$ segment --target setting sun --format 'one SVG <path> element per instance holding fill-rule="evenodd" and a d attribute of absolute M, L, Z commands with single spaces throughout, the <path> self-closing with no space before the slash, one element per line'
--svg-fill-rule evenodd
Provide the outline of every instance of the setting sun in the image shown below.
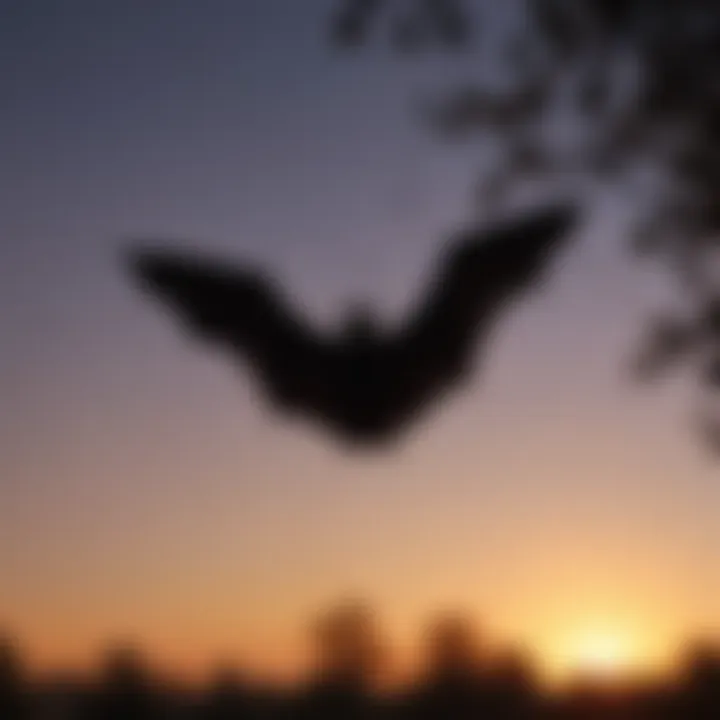
<path fill-rule="evenodd" d="M 629 673 L 650 669 L 653 654 L 648 644 L 641 641 L 640 635 L 620 626 L 599 624 L 576 627 L 556 639 L 552 652 L 547 653 L 548 667 L 552 678 L 562 683 L 577 677 L 607 682 L 624 677 Z"/>
<path fill-rule="evenodd" d="M 631 641 L 626 637 L 619 634 L 612 634 L 608 632 L 592 632 L 577 638 L 575 650 L 570 655 L 570 660 L 577 670 L 586 675 L 608 677 L 620 674 L 633 662 L 633 649 Z"/>

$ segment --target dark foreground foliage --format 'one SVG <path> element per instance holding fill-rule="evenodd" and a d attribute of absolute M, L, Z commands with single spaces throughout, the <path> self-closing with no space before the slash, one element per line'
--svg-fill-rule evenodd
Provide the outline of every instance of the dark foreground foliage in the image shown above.
<path fill-rule="evenodd" d="M 477 69 L 474 77 L 450 73 L 434 98 L 422 104 L 419 120 L 446 142 L 481 141 L 495 159 L 490 170 L 479 175 L 477 197 L 482 208 L 502 206 L 527 186 L 559 184 L 610 192 L 633 208 L 628 229 L 629 246 L 643 256 L 657 259 L 679 291 L 677 307 L 660 310 L 642 340 L 636 371 L 642 379 L 652 378 L 675 364 L 698 370 L 701 392 L 698 424 L 710 447 L 720 451 L 720 221 L 720 4 L 715 0 L 445 0 L 338 0 L 330 25 L 333 46 L 349 51 L 380 43 L 389 46 L 405 57 L 428 53 L 468 57 Z M 516 20 L 498 28 L 497 18 L 512 14 Z"/>

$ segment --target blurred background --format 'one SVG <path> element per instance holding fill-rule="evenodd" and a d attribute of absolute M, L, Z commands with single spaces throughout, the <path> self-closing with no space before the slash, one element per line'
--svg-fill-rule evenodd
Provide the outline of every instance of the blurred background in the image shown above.
<path fill-rule="evenodd" d="M 720 629 L 720 494 L 709 388 L 691 372 L 649 389 L 635 383 L 628 369 L 648 321 L 660 307 L 689 318 L 713 316 L 714 284 L 697 270 L 712 269 L 712 204 L 671 174 L 662 172 L 701 127 L 718 127 L 717 87 L 701 80 L 719 46 L 704 37 L 720 25 L 710 3 L 688 3 L 687 34 L 673 33 L 677 47 L 661 43 L 680 20 L 663 14 L 648 24 L 647 3 L 627 3 L 636 15 L 612 15 L 586 43 L 557 60 L 551 38 L 562 36 L 563 3 L 552 20 L 527 13 L 534 3 L 345 3 L 326 0 L 97 1 L 0 1 L 2 121 L 0 187 L 0 627 L 21 644 L 22 663 L 33 678 L 65 673 L 94 678 L 100 649 L 119 638 L 142 647 L 163 670 L 191 685 L 204 680 L 222 662 L 284 687 L 307 674 L 316 654 L 307 636 L 306 620 L 339 598 L 358 597 L 380 612 L 392 657 L 382 677 L 403 677 L 423 664 L 419 631 L 439 611 L 457 612 L 495 647 L 523 647 L 545 683 L 567 682 L 579 674 L 621 677 L 678 671 L 677 651 L 692 639 L 717 640 Z M 363 297 L 395 323 L 423 291 L 426 276 L 450 233 L 532 201 L 572 197 L 584 210 L 577 236 L 543 288 L 506 317 L 468 390 L 419 421 L 413 436 L 387 451 L 351 455 L 311 426 L 277 417 L 230 359 L 186 342 L 173 324 L 128 284 L 118 255 L 129 238 L 159 238 L 269 270 L 317 325 L 332 330 L 344 304 Z M 651 131 L 646 123 L 618 150 L 606 116 L 591 105 L 586 125 L 571 114 L 543 115 L 545 131 L 523 146 L 527 164 L 515 164 L 513 111 L 523 116 L 522 128 L 538 127 L 538 102 L 513 110 L 530 86 L 562 106 L 576 95 L 562 68 L 615 68 L 614 83 L 651 87 L 654 53 L 667 65 L 693 64 L 694 89 L 683 75 L 656 107 L 629 91 L 616 113 L 671 119 Z M 546 67 L 532 58 L 514 75 L 506 71 L 519 31 L 547 41 L 547 73 L 527 86 L 528 69 Z M 630 246 L 649 234 L 660 261 L 637 263 Z M 464 14 L 458 27 L 429 11 L 439 5 Z M 661 215 L 680 197 L 686 202 L 672 224 Z"/>

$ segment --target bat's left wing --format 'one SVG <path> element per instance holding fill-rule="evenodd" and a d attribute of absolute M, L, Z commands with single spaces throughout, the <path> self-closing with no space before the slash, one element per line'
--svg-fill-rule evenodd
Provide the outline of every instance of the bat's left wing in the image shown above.
<path fill-rule="evenodd" d="M 226 262 L 201 258 L 193 254 L 159 249 L 133 250 L 129 256 L 131 270 L 136 280 L 172 310 L 191 334 L 214 344 L 227 346 L 251 365 L 272 395 L 285 404 L 312 403 L 312 396 L 325 388 L 326 344 L 306 323 L 302 322 L 268 277 L 255 270 L 249 270 Z"/>

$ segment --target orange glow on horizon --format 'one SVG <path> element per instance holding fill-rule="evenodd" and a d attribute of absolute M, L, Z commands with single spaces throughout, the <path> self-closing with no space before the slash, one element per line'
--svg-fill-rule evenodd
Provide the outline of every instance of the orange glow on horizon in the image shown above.
<path fill-rule="evenodd" d="M 529 659 L 539 673 L 538 677 L 547 687 L 561 689 L 578 678 L 610 687 L 641 678 L 671 673 L 676 664 L 670 645 L 627 625 L 617 622 L 588 619 L 556 628 L 555 633 L 523 644 L 527 650 Z M 234 668 L 247 677 L 285 685 L 300 681 L 313 666 L 313 655 L 308 638 L 299 633 L 292 639 L 278 637 L 266 644 L 259 633 L 252 644 L 229 642 L 224 649 L 210 637 L 203 643 L 181 643 L 163 646 L 159 638 L 136 636 L 134 645 L 151 668 L 186 685 L 205 684 L 219 668 Z M 60 647 L 24 642 L 25 638 L 19 637 L 20 646 L 33 670 L 42 675 L 60 670 L 92 676 L 102 664 L 106 651 L 113 647 L 112 638 L 81 649 L 79 644 L 67 653 Z M 405 684 L 422 666 L 421 647 L 393 643 L 393 632 L 389 632 L 390 661 L 383 679 L 383 685 Z"/>

